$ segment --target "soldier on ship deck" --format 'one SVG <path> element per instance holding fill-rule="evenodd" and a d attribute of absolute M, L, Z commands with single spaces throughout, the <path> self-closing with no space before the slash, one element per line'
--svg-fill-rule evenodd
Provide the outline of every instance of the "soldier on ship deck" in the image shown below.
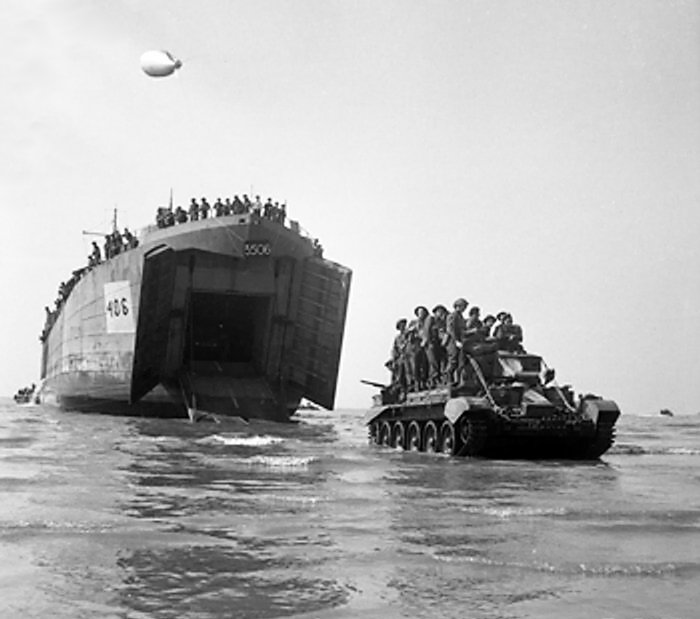
<path fill-rule="evenodd" d="M 232 214 L 237 215 L 243 214 L 245 211 L 245 206 L 243 202 L 238 195 L 234 195 L 232 206 Z"/>
<path fill-rule="evenodd" d="M 175 221 L 179 224 L 185 223 L 188 221 L 188 217 L 187 213 L 181 206 L 177 206 L 174 213 L 175 217 Z"/>
<path fill-rule="evenodd" d="M 278 217 L 277 221 L 283 225 L 285 224 L 286 214 L 286 203 L 282 203 L 281 207 L 277 201 L 275 204 L 278 213 Z"/>
<path fill-rule="evenodd" d="M 100 249 L 96 242 L 92 240 L 92 251 L 88 258 L 88 262 L 89 266 L 95 266 L 101 263 L 102 261 Z"/>
<path fill-rule="evenodd" d="M 200 219 L 207 219 L 210 211 L 211 207 L 205 197 L 202 197 L 201 202 L 199 208 Z"/>
<path fill-rule="evenodd" d="M 199 218 L 199 205 L 194 197 L 192 198 L 189 207 L 189 215 L 190 221 L 197 221 Z"/>
<path fill-rule="evenodd" d="M 125 249 L 132 249 L 138 246 L 138 239 L 131 233 L 127 227 L 124 227 L 123 238 Z M 172 216 L 172 211 L 170 211 L 170 212 Z"/>

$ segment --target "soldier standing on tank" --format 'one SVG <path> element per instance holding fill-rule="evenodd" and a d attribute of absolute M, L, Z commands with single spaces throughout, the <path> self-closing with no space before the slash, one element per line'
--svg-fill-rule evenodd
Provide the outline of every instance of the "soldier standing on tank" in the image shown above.
<path fill-rule="evenodd" d="M 453 303 L 454 311 L 447 316 L 446 325 L 447 379 L 452 386 L 457 386 L 462 382 L 463 376 L 464 362 L 463 339 L 466 325 L 463 313 L 466 309 L 469 303 L 463 298 L 459 298 Z"/>
<path fill-rule="evenodd" d="M 486 341 L 490 340 L 491 336 L 492 329 L 497 320 L 493 315 L 489 314 L 482 320 L 481 335 L 481 341 Z"/>
<path fill-rule="evenodd" d="M 439 304 L 433 308 L 430 323 L 430 339 L 428 349 L 428 359 L 430 367 L 430 381 L 433 387 L 440 385 L 443 381 L 446 364 L 446 352 L 444 344 L 446 335 L 446 324 L 447 310 L 443 305 Z"/>
<path fill-rule="evenodd" d="M 398 332 L 393 341 L 390 360 L 390 367 L 392 374 L 392 385 L 400 390 L 405 392 L 408 385 L 407 381 L 405 360 L 407 340 L 406 328 L 407 324 L 407 319 L 403 318 L 396 322 L 396 329 Z"/>
<path fill-rule="evenodd" d="M 480 319 L 480 308 L 476 306 L 472 306 L 469 310 L 467 319 L 465 323 L 465 330 L 463 338 L 466 353 L 471 352 L 473 346 L 479 343 L 482 338 L 482 323 Z"/>
<path fill-rule="evenodd" d="M 491 329 L 490 336 L 495 339 L 497 328 L 502 324 L 503 320 L 508 313 L 505 311 L 501 311 L 496 314 L 496 319 Z"/>
<path fill-rule="evenodd" d="M 496 329 L 495 336 L 498 343 L 499 349 L 514 352 L 523 353 L 524 349 L 522 345 L 523 336 L 521 327 L 513 322 L 512 314 L 506 313 L 501 324 Z"/>
<path fill-rule="evenodd" d="M 417 306 L 414 311 L 416 318 L 416 330 L 418 341 L 418 345 L 414 352 L 414 363 L 415 373 L 414 377 L 417 390 L 425 389 L 428 385 L 429 367 L 428 350 L 430 338 L 430 314 L 425 306 Z"/>
<path fill-rule="evenodd" d="M 417 331 L 417 320 L 412 320 L 407 324 L 406 334 L 405 363 L 408 391 L 415 391 L 419 389 L 419 382 L 417 373 L 416 360 L 417 354 L 420 348 L 420 338 Z"/>

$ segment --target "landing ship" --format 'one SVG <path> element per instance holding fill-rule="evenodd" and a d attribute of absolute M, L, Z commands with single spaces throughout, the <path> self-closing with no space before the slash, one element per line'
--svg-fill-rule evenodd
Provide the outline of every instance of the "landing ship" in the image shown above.
<path fill-rule="evenodd" d="M 292 221 L 286 224 L 247 213 L 201 219 L 163 228 L 151 227 L 142 232 L 138 246 L 84 270 L 42 335 L 41 398 L 71 410 L 153 416 L 182 416 L 197 410 L 218 415 L 286 421 L 295 412 L 302 398 L 329 409 L 334 405 L 338 368 L 352 271 L 321 256 L 317 245 Z"/>

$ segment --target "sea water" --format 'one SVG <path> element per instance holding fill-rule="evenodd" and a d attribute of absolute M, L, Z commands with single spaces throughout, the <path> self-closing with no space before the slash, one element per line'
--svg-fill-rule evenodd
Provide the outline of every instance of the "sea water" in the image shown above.
<path fill-rule="evenodd" d="M 186 420 L 158 420 L 63 412 L 50 407 L 22 406 L 0 401 L 0 618 L 57 618 L 145 618 L 398 617 L 688 619 L 700 616 L 700 416 L 644 417 L 626 414 L 619 420 L 617 445 L 597 463 L 468 460 L 404 452 L 369 445 L 361 411 L 302 412 L 296 424 L 249 423 L 191 424 Z"/>

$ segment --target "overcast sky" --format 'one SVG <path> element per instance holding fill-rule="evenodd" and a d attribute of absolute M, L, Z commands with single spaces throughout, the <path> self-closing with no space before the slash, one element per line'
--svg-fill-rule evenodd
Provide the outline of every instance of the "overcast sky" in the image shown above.
<path fill-rule="evenodd" d="M 323 243 L 328 257 L 354 270 L 337 401 L 339 407 L 366 407 L 373 392 L 359 379 L 388 380 L 384 366 L 398 317 L 411 317 L 416 305 L 450 304 L 460 295 L 490 313 L 507 308 L 524 329 L 526 348 L 543 355 L 563 383 L 615 399 L 624 412 L 645 414 L 667 407 L 679 413 L 700 412 L 700 3 L 691 1 L 611 0 L 449 1 L 230 1 L 13 0 L 4 3 L 0 34 L 3 86 L 0 96 L 0 289 L 0 395 L 38 379 L 43 308 L 54 300 L 58 283 L 85 263 L 91 239 L 82 230 L 108 230 L 112 209 L 118 208 L 120 225 L 145 226 L 173 188 L 176 205 L 194 196 L 221 197 L 252 191 L 288 203 L 290 214 Z M 184 60 L 176 78 L 152 79 L 140 72 L 139 59 L 144 50 L 163 48 Z"/>

